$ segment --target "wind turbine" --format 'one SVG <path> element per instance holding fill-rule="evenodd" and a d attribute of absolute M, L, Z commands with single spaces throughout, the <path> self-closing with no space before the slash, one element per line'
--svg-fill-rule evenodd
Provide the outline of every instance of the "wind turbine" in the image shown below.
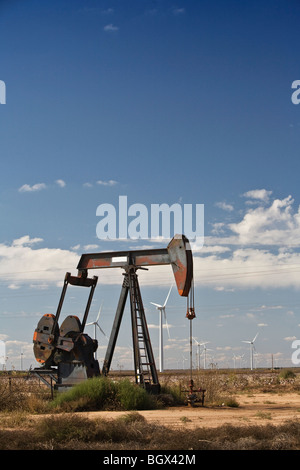
<path fill-rule="evenodd" d="M 150 303 L 155 306 L 156 306 L 156 309 L 160 312 L 159 319 L 159 330 L 160 328 L 159 337 L 159 356 L 160 372 L 163 372 L 163 315 L 164 317 L 167 328 L 169 339 L 170 339 L 169 329 L 166 316 L 165 308 L 170 294 L 173 286 L 172 284 L 169 291 L 165 301 L 163 305 L 158 304 L 151 302 Z"/>
<path fill-rule="evenodd" d="M 94 331 L 95 339 L 97 339 L 96 331 L 96 327 L 98 327 L 104 336 L 108 339 L 107 335 L 105 333 L 100 326 L 98 322 L 100 315 L 102 307 L 102 303 L 101 305 L 96 319 L 94 322 L 87 323 L 86 326 L 93 325 L 94 325 Z M 95 352 L 95 358 L 97 361 L 97 349 Z"/>
<path fill-rule="evenodd" d="M 254 340 L 243 341 L 241 341 L 250 345 L 250 365 L 252 371 L 253 369 L 253 357 L 254 343 L 258 335 L 258 332 L 253 339 Z"/>
<path fill-rule="evenodd" d="M 201 346 L 206 345 L 204 344 L 208 344 L 208 342 L 201 343 L 199 342 L 193 337 L 193 338 L 197 345 L 197 352 L 198 360 L 198 364 L 197 365 L 199 371 L 200 369 L 200 350 Z"/>
<path fill-rule="evenodd" d="M 206 369 L 206 351 L 212 351 L 212 349 L 205 348 L 207 347 L 204 345 L 208 343 L 204 343 L 203 352 L 204 350 L 204 369 Z"/>

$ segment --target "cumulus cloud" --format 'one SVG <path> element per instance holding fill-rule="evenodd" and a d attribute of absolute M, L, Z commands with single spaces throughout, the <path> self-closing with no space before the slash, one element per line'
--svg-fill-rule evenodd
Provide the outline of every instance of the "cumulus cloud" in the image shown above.
<path fill-rule="evenodd" d="M 97 184 L 105 186 L 113 186 L 117 184 L 117 181 L 113 180 L 103 181 L 104 180 L 99 180 L 98 179 Z"/>
<path fill-rule="evenodd" d="M 31 186 L 29 184 L 25 184 L 19 188 L 19 192 L 34 192 L 39 191 L 47 188 L 45 183 L 38 183 Z"/>
<path fill-rule="evenodd" d="M 66 271 L 76 267 L 78 260 L 78 255 L 71 251 L 59 249 L 45 248 L 34 248 L 32 247 L 43 240 L 36 237 L 32 239 L 27 235 L 15 240 L 10 244 L 0 243 L 0 279 L 8 281 L 9 289 L 15 289 L 21 283 L 26 283 L 34 281 L 41 283 L 50 282 L 55 283 L 62 280 Z"/>
<path fill-rule="evenodd" d="M 99 245 L 95 244 L 90 244 L 86 245 L 82 248 L 84 248 L 84 251 L 97 250 L 95 249 L 99 250 Z"/>
<path fill-rule="evenodd" d="M 111 23 L 109 24 L 108 24 L 103 28 L 105 32 L 115 32 L 119 30 L 119 28 Z"/>
<path fill-rule="evenodd" d="M 75 251 L 80 245 L 69 250 L 57 248 L 38 247 L 39 243 L 43 242 L 43 239 L 37 238 L 30 238 L 27 234 L 19 239 L 13 240 L 10 244 L 6 243 L 0 243 L 0 279 L 8 288 L 13 290 L 25 285 L 33 289 L 47 288 L 47 285 L 61 285 L 66 272 L 70 272 L 77 276 L 77 267 L 81 254 Z M 118 270 L 110 270 L 103 275 L 103 271 L 98 270 L 92 274 L 99 276 L 98 284 L 116 284 L 121 285 L 123 278 L 122 273 Z"/>
<path fill-rule="evenodd" d="M 223 202 L 217 202 L 215 205 L 220 208 L 226 211 L 233 211 L 234 209 L 234 207 L 230 204 Z"/>
<path fill-rule="evenodd" d="M 300 211 L 294 204 L 292 196 L 281 199 L 275 199 L 266 205 L 264 202 L 254 209 L 246 206 L 243 214 L 238 213 L 236 223 L 215 222 L 222 230 L 205 237 L 204 248 L 193 250 L 194 280 L 195 286 L 208 287 L 220 291 L 255 288 L 300 288 L 300 254 L 299 250 L 300 232 Z M 10 289 L 15 289 L 22 281 L 34 286 L 37 283 L 60 282 L 66 271 L 76 270 L 79 259 L 79 245 L 69 250 L 42 248 L 38 245 L 44 240 L 26 235 L 7 244 L 0 244 L 0 277 L 6 281 Z M 157 286 L 165 288 L 175 281 L 171 266 L 155 266 L 146 271 L 140 271 L 139 276 L 141 286 Z M 120 285 L 122 281 L 122 270 L 105 270 L 105 277 L 102 270 L 97 270 L 92 273 L 99 276 L 98 284 L 113 284 Z M 88 248 L 94 250 L 99 248 L 84 246 L 83 253 Z"/>
<path fill-rule="evenodd" d="M 66 185 L 65 181 L 61 179 L 57 179 L 59 180 L 56 180 L 56 184 L 61 187 L 65 187 Z"/>
<path fill-rule="evenodd" d="M 243 196 L 247 198 L 254 199 L 267 202 L 269 199 L 269 197 L 272 193 L 272 191 L 269 191 L 265 189 L 257 189 L 255 190 L 250 190 L 243 194 Z"/>
<path fill-rule="evenodd" d="M 295 202 L 291 195 L 281 199 L 275 198 L 267 203 L 267 198 L 271 197 L 272 192 L 264 190 L 247 191 L 247 198 L 251 195 L 257 198 L 258 206 L 254 208 L 246 205 L 243 214 L 238 213 L 237 221 L 233 223 L 215 222 L 211 231 L 211 235 L 205 235 L 204 248 L 194 251 L 194 272 L 195 284 L 210 286 L 215 289 L 244 288 L 300 288 L 300 255 L 299 251 L 300 239 L 300 208 L 295 206 Z M 222 247 L 228 249 L 222 251 Z"/>
<path fill-rule="evenodd" d="M 237 242 L 244 245 L 249 244 L 272 245 L 290 246 L 299 245 L 300 239 L 300 209 L 295 213 L 292 208 L 294 201 L 290 195 L 282 200 L 278 199 L 274 200 L 271 205 L 267 207 L 263 206 L 248 210 L 240 222 L 229 224 L 230 230 L 237 235 Z"/>

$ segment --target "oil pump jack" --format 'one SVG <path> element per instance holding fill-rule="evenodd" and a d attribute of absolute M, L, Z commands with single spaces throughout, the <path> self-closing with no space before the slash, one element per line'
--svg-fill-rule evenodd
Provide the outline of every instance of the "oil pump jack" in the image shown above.
<path fill-rule="evenodd" d="M 193 287 L 193 264 L 192 253 L 189 241 L 184 235 L 175 235 L 165 249 L 149 249 L 82 254 L 77 267 L 78 276 L 72 276 L 67 272 L 64 282 L 63 288 L 56 315 L 48 314 L 44 315 L 39 322 L 33 337 L 35 359 L 43 365 L 39 370 L 52 370 L 57 367 L 57 388 L 71 385 L 86 378 L 100 375 L 99 363 L 94 358 L 94 353 L 98 346 L 97 342 L 84 333 L 84 329 L 98 277 L 88 278 L 88 270 L 95 269 L 122 268 L 124 271 L 121 291 L 104 361 L 102 370 L 102 374 L 107 376 L 109 372 L 128 294 L 130 298 L 130 304 L 134 362 L 135 382 L 153 393 L 159 393 L 160 387 L 148 329 L 139 285 L 137 271 L 147 269 L 152 266 L 171 264 L 179 295 L 187 298 L 187 318 L 191 319 L 195 317 Z M 68 284 L 90 288 L 90 292 L 82 322 L 77 317 L 72 315 L 67 317 L 59 328 L 58 322 Z"/>

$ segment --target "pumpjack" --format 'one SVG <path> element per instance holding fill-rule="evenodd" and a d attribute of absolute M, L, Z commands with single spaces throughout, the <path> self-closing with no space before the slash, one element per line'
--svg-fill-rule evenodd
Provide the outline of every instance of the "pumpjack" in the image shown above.
<path fill-rule="evenodd" d="M 56 314 L 46 314 L 40 320 L 34 333 L 33 341 L 35 358 L 43 366 L 34 370 L 47 373 L 55 368 L 57 372 L 56 389 L 70 386 L 89 377 L 101 375 L 98 361 L 94 358 L 94 354 L 98 347 L 97 341 L 85 334 L 84 330 L 98 277 L 88 278 L 88 270 L 95 269 L 122 268 L 124 271 L 121 291 L 102 369 L 102 375 L 107 376 L 109 372 L 128 294 L 130 298 L 130 304 L 134 362 L 135 382 L 152 393 L 159 393 L 160 387 L 147 324 L 138 279 L 137 270 L 159 265 L 171 265 L 179 295 L 187 298 L 187 316 L 190 320 L 195 317 L 193 301 L 193 264 L 192 253 L 189 241 L 184 235 L 175 235 L 165 249 L 149 249 L 82 254 L 77 267 L 78 273 L 76 277 L 67 272 Z M 90 291 L 82 322 L 74 315 L 67 316 L 60 328 L 58 323 L 68 284 L 78 286 L 89 287 Z"/>

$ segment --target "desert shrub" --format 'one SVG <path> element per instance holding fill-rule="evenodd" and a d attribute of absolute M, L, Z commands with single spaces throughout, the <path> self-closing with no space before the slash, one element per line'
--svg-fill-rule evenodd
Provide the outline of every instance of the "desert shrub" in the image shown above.
<path fill-rule="evenodd" d="M 145 389 L 141 387 L 134 384 L 127 379 L 118 382 L 117 400 L 119 401 L 121 409 L 128 410 L 133 410 L 152 409 L 156 407 L 154 398 L 151 394 L 147 393 Z"/>
<path fill-rule="evenodd" d="M 151 409 L 156 407 L 154 398 L 141 387 L 131 382 L 127 379 L 115 382 L 105 377 L 95 377 L 82 382 L 68 390 L 58 394 L 53 401 L 52 406 L 54 408 L 66 411 L 79 411 L 104 410 L 132 410 Z"/>
<path fill-rule="evenodd" d="M 122 422 L 129 423 L 141 422 L 146 423 L 146 418 L 136 411 L 131 411 L 131 412 L 124 415 L 117 419 Z"/>
<path fill-rule="evenodd" d="M 231 397 L 227 398 L 224 402 L 225 406 L 232 407 L 239 407 L 239 403 L 237 401 L 234 397 Z"/>
<path fill-rule="evenodd" d="M 58 443 L 66 441 L 75 440 L 73 439 L 86 441 L 93 440 L 96 432 L 96 423 L 92 420 L 83 417 L 79 415 L 67 413 L 68 414 L 61 414 L 58 416 L 52 415 L 40 420 L 37 425 L 36 430 L 41 440 L 52 440 Z"/>
<path fill-rule="evenodd" d="M 47 408 L 47 401 L 50 395 L 43 390 L 39 391 L 39 394 L 33 393 L 28 383 L 22 379 L 17 378 L 10 382 L 7 377 L 0 380 L 0 411 L 27 411 L 32 413 L 45 411 Z"/>
<path fill-rule="evenodd" d="M 292 370 L 288 369 L 281 371 L 279 375 L 279 378 L 286 380 L 290 379 L 294 379 L 296 376 L 296 375 Z"/>
<path fill-rule="evenodd" d="M 175 384 L 171 384 L 171 385 L 166 384 L 161 386 L 161 391 L 159 396 L 158 399 L 162 406 L 170 406 L 181 405 L 185 402 L 184 401 L 181 391 L 181 388 L 179 383 Z"/>
<path fill-rule="evenodd" d="M 115 407 L 116 394 L 117 390 L 115 383 L 105 377 L 96 377 L 84 381 L 74 386 L 66 391 L 57 393 L 51 405 L 54 408 L 59 408 L 68 411 L 84 411 L 108 409 L 114 409 Z"/>

